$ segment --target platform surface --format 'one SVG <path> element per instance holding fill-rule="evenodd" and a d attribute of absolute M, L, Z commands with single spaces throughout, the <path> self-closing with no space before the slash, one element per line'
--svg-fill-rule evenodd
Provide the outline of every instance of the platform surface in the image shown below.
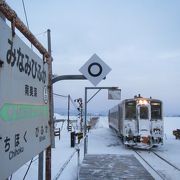
<path fill-rule="evenodd" d="M 124 179 L 129 180 L 127 179 L 134 180 L 152 180 L 154 179 L 150 174 L 141 164 L 135 157 L 134 155 L 116 155 L 112 154 L 94 155 L 89 154 L 85 156 L 85 157 L 80 168 L 79 175 L 79 180 L 119 180 Z"/>

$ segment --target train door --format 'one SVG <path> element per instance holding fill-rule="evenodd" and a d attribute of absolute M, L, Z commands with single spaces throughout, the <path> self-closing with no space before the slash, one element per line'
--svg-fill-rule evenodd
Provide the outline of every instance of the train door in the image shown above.
<path fill-rule="evenodd" d="M 149 104 L 145 104 L 147 105 L 137 105 L 138 119 L 138 125 L 139 133 L 140 137 L 146 137 L 150 136 L 150 131 L 151 127 L 150 122 L 150 108 Z"/>

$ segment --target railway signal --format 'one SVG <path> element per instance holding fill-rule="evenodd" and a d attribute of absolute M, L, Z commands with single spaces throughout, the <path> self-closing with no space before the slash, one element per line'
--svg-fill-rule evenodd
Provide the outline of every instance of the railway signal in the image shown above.
<path fill-rule="evenodd" d="M 78 117 L 80 121 L 80 129 L 81 133 L 83 130 L 82 126 L 83 120 L 83 105 L 82 98 L 78 98 L 78 99 L 73 100 L 78 103 L 78 107 L 77 110 L 79 111 L 78 116 Z"/>

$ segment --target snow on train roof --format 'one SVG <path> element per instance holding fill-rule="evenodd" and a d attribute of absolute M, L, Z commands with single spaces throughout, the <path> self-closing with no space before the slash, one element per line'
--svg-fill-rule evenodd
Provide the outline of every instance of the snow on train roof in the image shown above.
<path fill-rule="evenodd" d="M 123 100 L 119 103 L 110 109 L 111 112 L 116 111 L 119 105 L 124 103 L 127 102 L 136 101 L 141 100 L 154 101 L 162 103 L 162 101 L 158 99 L 154 99 L 150 97 L 151 98 L 145 98 L 140 96 L 136 96 L 133 98 L 129 99 L 125 99 Z"/>

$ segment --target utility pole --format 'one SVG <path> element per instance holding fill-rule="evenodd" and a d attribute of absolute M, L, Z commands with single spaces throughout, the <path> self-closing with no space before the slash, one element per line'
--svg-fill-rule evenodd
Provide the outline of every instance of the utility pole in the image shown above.
<path fill-rule="evenodd" d="M 50 55 L 48 63 L 48 80 L 49 84 L 48 82 L 49 98 L 49 120 L 50 130 L 51 140 L 51 144 L 46 150 L 46 180 L 51 180 L 51 147 L 53 147 L 55 143 L 54 140 L 54 127 L 53 116 L 54 112 L 53 108 L 54 110 L 53 103 L 53 94 L 52 77 L 52 65 L 51 48 L 51 38 L 50 31 L 48 28 L 47 32 L 48 44 L 48 52 Z"/>
<path fill-rule="evenodd" d="M 50 31 L 48 28 L 47 32 L 48 46 L 48 52 L 50 55 L 50 56 L 47 62 L 48 64 L 48 81 L 49 101 L 49 117 L 50 135 L 50 139 L 51 143 L 49 147 L 46 150 L 46 180 L 51 180 L 51 146 L 54 145 L 53 134 L 54 136 L 54 131 L 53 114 L 54 114 L 53 99 L 52 78 L 52 65 L 51 48 L 51 42 Z M 44 174 L 44 151 L 43 151 L 39 154 L 38 161 L 38 180 L 43 180 Z"/>

